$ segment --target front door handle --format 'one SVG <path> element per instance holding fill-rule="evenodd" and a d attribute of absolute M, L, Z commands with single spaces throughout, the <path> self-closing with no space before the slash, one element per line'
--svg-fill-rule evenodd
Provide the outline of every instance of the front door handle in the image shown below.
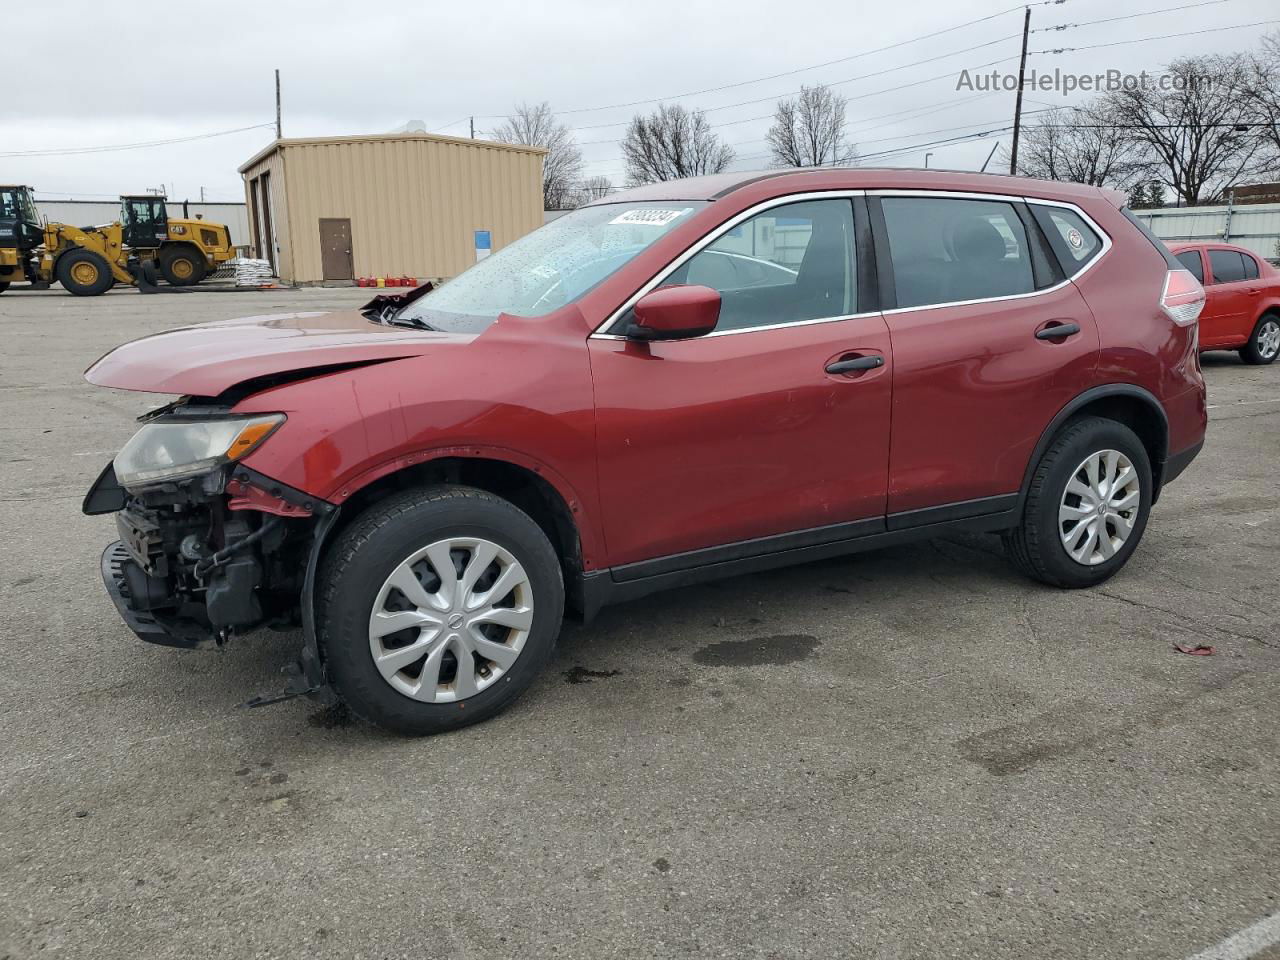
<path fill-rule="evenodd" d="M 883 366 L 884 358 L 879 355 L 871 355 L 836 361 L 830 364 L 825 369 L 828 374 L 841 374 L 877 368 Z"/>
<path fill-rule="evenodd" d="M 1036 339 L 1047 340 L 1062 339 L 1080 332 L 1080 326 L 1073 322 L 1068 322 L 1064 323 L 1057 323 L 1039 330 L 1035 333 Z"/>

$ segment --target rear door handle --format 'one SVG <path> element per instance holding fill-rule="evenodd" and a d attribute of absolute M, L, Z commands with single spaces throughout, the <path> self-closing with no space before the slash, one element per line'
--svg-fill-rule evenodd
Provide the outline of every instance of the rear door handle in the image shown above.
<path fill-rule="evenodd" d="M 877 355 L 872 355 L 837 361 L 830 364 L 825 368 L 828 374 L 840 374 L 877 368 L 884 365 L 884 357 Z"/>
<path fill-rule="evenodd" d="M 1034 336 L 1038 339 L 1044 340 L 1061 339 L 1079 333 L 1080 329 L 1079 325 L 1073 322 L 1059 323 L 1049 326 L 1037 331 Z"/>

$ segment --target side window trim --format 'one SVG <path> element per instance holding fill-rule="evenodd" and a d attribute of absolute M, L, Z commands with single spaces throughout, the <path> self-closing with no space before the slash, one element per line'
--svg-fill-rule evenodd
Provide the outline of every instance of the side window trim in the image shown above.
<path fill-rule="evenodd" d="M 790 194 L 763 201 L 742 211 L 696 240 L 660 270 L 608 316 L 589 336 L 594 338 L 622 340 L 628 339 L 619 332 L 625 328 L 627 318 L 635 303 L 643 296 L 659 286 L 688 261 L 738 225 L 774 207 L 801 202 L 832 199 L 847 199 L 852 203 L 857 198 L 865 196 L 866 191 L 861 189 L 837 189 Z M 713 337 L 817 323 L 832 322 L 864 315 L 860 312 L 845 315 L 715 332 L 707 335 Z M 855 255 L 860 265 L 863 259 L 862 231 L 858 224 L 858 207 L 854 202 L 853 211 L 855 238 Z M 857 308 L 861 311 L 861 292 Z M 862 278 L 862 271 L 859 267 L 858 278 Z"/>
<path fill-rule="evenodd" d="M 877 287 L 882 311 L 897 309 L 897 290 L 889 244 L 887 227 L 883 213 L 880 195 L 867 195 L 866 200 L 869 210 L 869 222 L 873 237 L 873 246 L 878 279 Z"/>
<path fill-rule="evenodd" d="M 1014 206 L 1027 236 L 1031 255 L 1035 288 L 1037 292 L 1054 287 L 1065 279 L 1065 271 L 1044 229 L 1032 210 L 1030 204 L 1016 202 Z"/>

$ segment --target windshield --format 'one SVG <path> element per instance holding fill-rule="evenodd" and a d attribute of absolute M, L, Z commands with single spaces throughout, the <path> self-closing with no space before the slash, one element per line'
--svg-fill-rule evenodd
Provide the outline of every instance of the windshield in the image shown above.
<path fill-rule="evenodd" d="M 647 203 L 620 203 L 579 208 L 528 234 L 402 309 L 396 319 L 421 322 L 437 330 L 452 332 L 477 332 L 484 329 L 501 313 L 525 316 L 542 315 L 577 299 L 705 205 L 706 201 L 668 201 Z"/>

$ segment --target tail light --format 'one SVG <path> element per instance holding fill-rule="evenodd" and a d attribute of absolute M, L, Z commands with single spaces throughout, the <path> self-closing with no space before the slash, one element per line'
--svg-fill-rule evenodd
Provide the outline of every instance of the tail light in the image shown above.
<path fill-rule="evenodd" d="M 1205 304 L 1205 292 L 1201 285 L 1189 271 L 1182 269 L 1173 269 L 1167 273 L 1160 304 L 1163 311 L 1178 326 L 1190 326 L 1196 322 Z"/>

